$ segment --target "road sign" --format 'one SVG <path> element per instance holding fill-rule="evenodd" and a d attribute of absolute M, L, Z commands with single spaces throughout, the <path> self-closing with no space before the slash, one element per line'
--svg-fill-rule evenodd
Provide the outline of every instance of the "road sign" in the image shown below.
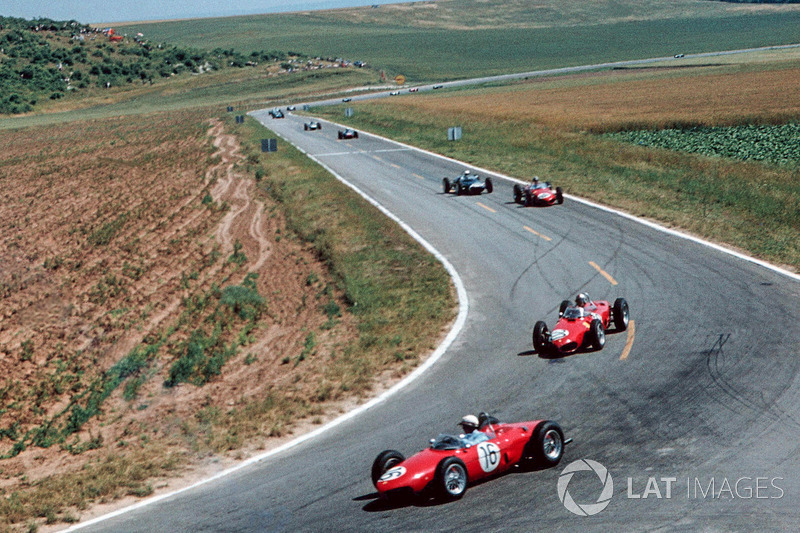
<path fill-rule="evenodd" d="M 349 107 L 345 109 L 345 116 L 348 117 L 352 117 L 354 113 L 353 108 Z"/>
<path fill-rule="evenodd" d="M 451 127 L 449 128 L 448 129 L 448 139 L 449 141 L 453 141 L 460 140 L 462 136 L 462 131 L 461 127 Z"/>
<path fill-rule="evenodd" d="M 403 85 L 404 84 L 406 80 L 405 76 L 401 75 L 397 75 L 395 78 L 395 82 L 399 85 Z"/>
<path fill-rule="evenodd" d="M 277 152 L 277 139 L 273 138 L 271 139 L 262 139 L 261 142 L 262 148 L 262 152 Z"/>

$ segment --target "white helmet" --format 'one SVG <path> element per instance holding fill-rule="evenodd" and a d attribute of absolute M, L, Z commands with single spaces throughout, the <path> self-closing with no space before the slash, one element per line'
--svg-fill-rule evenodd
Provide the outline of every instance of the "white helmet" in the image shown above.
<path fill-rule="evenodd" d="M 460 424 L 465 431 L 467 431 L 467 427 L 471 427 L 470 431 L 479 427 L 479 423 L 478 418 L 474 415 L 470 414 L 462 417 Z"/>
<path fill-rule="evenodd" d="M 464 172 L 464 175 L 468 175 L 472 172 L 468 169 L 467 168 Z"/>

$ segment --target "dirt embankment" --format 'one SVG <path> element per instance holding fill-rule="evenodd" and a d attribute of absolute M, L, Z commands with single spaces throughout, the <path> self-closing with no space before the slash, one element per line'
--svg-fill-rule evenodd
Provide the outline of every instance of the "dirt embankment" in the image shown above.
<path fill-rule="evenodd" d="M 281 213 L 266 196 L 259 198 L 236 139 L 218 119 L 210 125 L 198 115 L 190 117 L 205 126 L 176 125 L 170 117 L 134 124 L 88 124 L 80 131 L 57 132 L 50 142 L 43 140 L 43 131 L 15 131 L 0 143 L 8 155 L 0 165 L 0 178 L 4 199 L 0 208 L 0 222 L 5 228 L 0 263 L 0 370 L 3 374 L 0 390 L 5 409 L 0 413 L 0 449 L 11 456 L 0 461 L 0 495 L 30 493 L 35 500 L 36 485 L 54 474 L 75 476 L 82 466 L 149 447 L 182 456 L 181 463 L 195 464 L 211 453 L 248 447 L 250 437 L 280 435 L 286 431 L 270 406 L 272 390 L 304 398 L 314 389 L 331 352 L 356 334 L 346 316 L 332 322 L 320 307 L 321 294 L 331 297 L 328 274 L 311 249 L 287 233 Z M 239 344 L 233 355 L 203 387 L 186 382 L 166 386 L 171 366 L 186 351 L 187 339 L 203 329 L 211 330 L 211 312 L 188 314 L 189 302 L 219 299 L 220 288 L 241 283 L 249 273 L 265 302 L 264 313 L 246 330 L 221 332 L 223 345 Z M 144 367 L 123 381 L 103 402 L 98 412 L 75 431 L 50 434 L 50 442 L 33 442 L 30 436 L 44 426 L 67 428 L 72 406 L 85 404 L 90 391 L 113 365 L 139 346 L 157 346 Z M 109 489 L 93 501 L 108 501 L 132 493 L 144 495 L 153 489 L 130 492 L 130 485 Z M 25 516 L 5 510 L 6 524 Z M 72 500 L 53 496 L 53 509 Z M 13 446 L 21 441 L 23 450 L 15 455 Z M 209 135 L 213 140 L 213 154 L 208 151 Z"/>

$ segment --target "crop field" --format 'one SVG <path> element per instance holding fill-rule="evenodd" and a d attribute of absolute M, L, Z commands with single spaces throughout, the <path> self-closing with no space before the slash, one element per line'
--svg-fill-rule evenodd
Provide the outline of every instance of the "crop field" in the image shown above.
<path fill-rule="evenodd" d="M 386 101 L 355 104 L 353 118 L 343 118 L 341 108 L 315 108 L 312 113 L 329 116 L 335 120 L 523 179 L 536 174 L 562 186 L 566 192 L 589 198 L 733 246 L 757 257 L 800 270 L 800 161 L 796 157 L 779 165 L 686 153 L 629 144 L 597 134 L 642 129 L 735 126 L 746 124 L 778 125 L 800 121 L 800 68 L 796 59 L 751 67 L 713 67 L 648 71 L 611 71 L 531 81 L 501 88 L 463 89 L 452 93 L 420 94 Z M 461 124 L 465 136 L 458 142 L 446 141 L 446 128 Z"/>
<path fill-rule="evenodd" d="M 266 133 L 254 125 L 236 126 L 201 109 L 104 121 L 74 122 L 70 128 L 9 130 L 0 141 L 4 156 L 0 164 L 3 270 L 0 276 L 0 363 L 2 367 L 0 425 L 0 524 L 71 521 L 89 504 L 129 495 L 144 496 L 169 485 L 162 476 L 176 475 L 209 454 L 252 453 L 250 442 L 288 434 L 300 419 L 319 424 L 333 402 L 369 392 L 376 374 L 407 371 L 430 348 L 453 313 L 448 275 L 413 241 L 366 203 L 341 199 L 353 196 L 329 176 L 296 152 L 262 161 L 254 146 Z M 309 187 L 327 191 L 318 201 L 343 207 L 320 217 Z M 416 272 L 410 284 L 396 267 L 375 273 L 375 264 L 407 265 Z M 420 327 L 398 330 L 396 313 L 403 313 L 404 324 L 418 319 Z M 297 203 L 313 210 L 309 214 L 294 205 L 288 224 L 284 206 Z M 361 244 L 361 239 L 377 239 L 388 247 Z M 358 313 L 347 312 L 352 301 L 359 301 Z M 232 134 L 233 130 L 248 142 L 244 147 Z M 342 223 L 349 230 L 326 231 Z"/>
<path fill-rule="evenodd" d="M 385 71 L 390 78 L 402 73 L 410 83 L 454 79 L 629 59 L 670 56 L 676 53 L 693 53 L 800 42 L 800 6 L 744 6 L 703 0 L 670 2 L 554 2 L 516 2 L 451 0 L 432 3 L 420 2 L 404 6 L 367 7 L 321 12 L 131 24 L 123 27 L 127 32 L 143 32 L 147 37 L 199 48 L 232 47 L 246 51 L 261 49 L 301 50 L 306 54 L 362 60 Z"/>

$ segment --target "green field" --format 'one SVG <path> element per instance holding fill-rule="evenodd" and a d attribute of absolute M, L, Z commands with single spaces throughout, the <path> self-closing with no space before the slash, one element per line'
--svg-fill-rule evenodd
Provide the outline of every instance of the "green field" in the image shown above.
<path fill-rule="evenodd" d="M 693 7 L 696 18 L 657 3 L 651 6 L 651 18 L 643 19 L 634 2 L 598 3 L 595 13 L 586 12 L 572 18 L 567 14 L 560 18 L 552 14 L 544 19 L 535 7 L 519 8 L 516 20 L 530 20 L 529 27 L 521 27 L 512 20 L 500 19 L 495 27 L 483 27 L 468 10 L 462 17 L 467 21 L 448 27 L 445 23 L 424 25 L 407 13 L 397 14 L 387 11 L 385 19 L 375 19 L 368 24 L 357 19 L 358 10 L 333 11 L 313 14 L 293 14 L 192 20 L 129 25 L 123 28 L 127 32 L 142 31 L 148 38 L 199 48 L 233 48 L 244 51 L 278 49 L 364 61 L 375 68 L 384 70 L 389 77 L 402 73 L 411 82 L 446 80 L 611 61 L 795 43 L 800 42 L 800 11 L 793 9 L 736 14 L 718 2 L 683 2 Z M 471 6 L 485 11 L 502 10 L 502 2 L 495 1 Z M 417 7 L 418 18 L 426 16 L 425 7 Z M 638 18 L 627 20 L 628 11 Z"/>

